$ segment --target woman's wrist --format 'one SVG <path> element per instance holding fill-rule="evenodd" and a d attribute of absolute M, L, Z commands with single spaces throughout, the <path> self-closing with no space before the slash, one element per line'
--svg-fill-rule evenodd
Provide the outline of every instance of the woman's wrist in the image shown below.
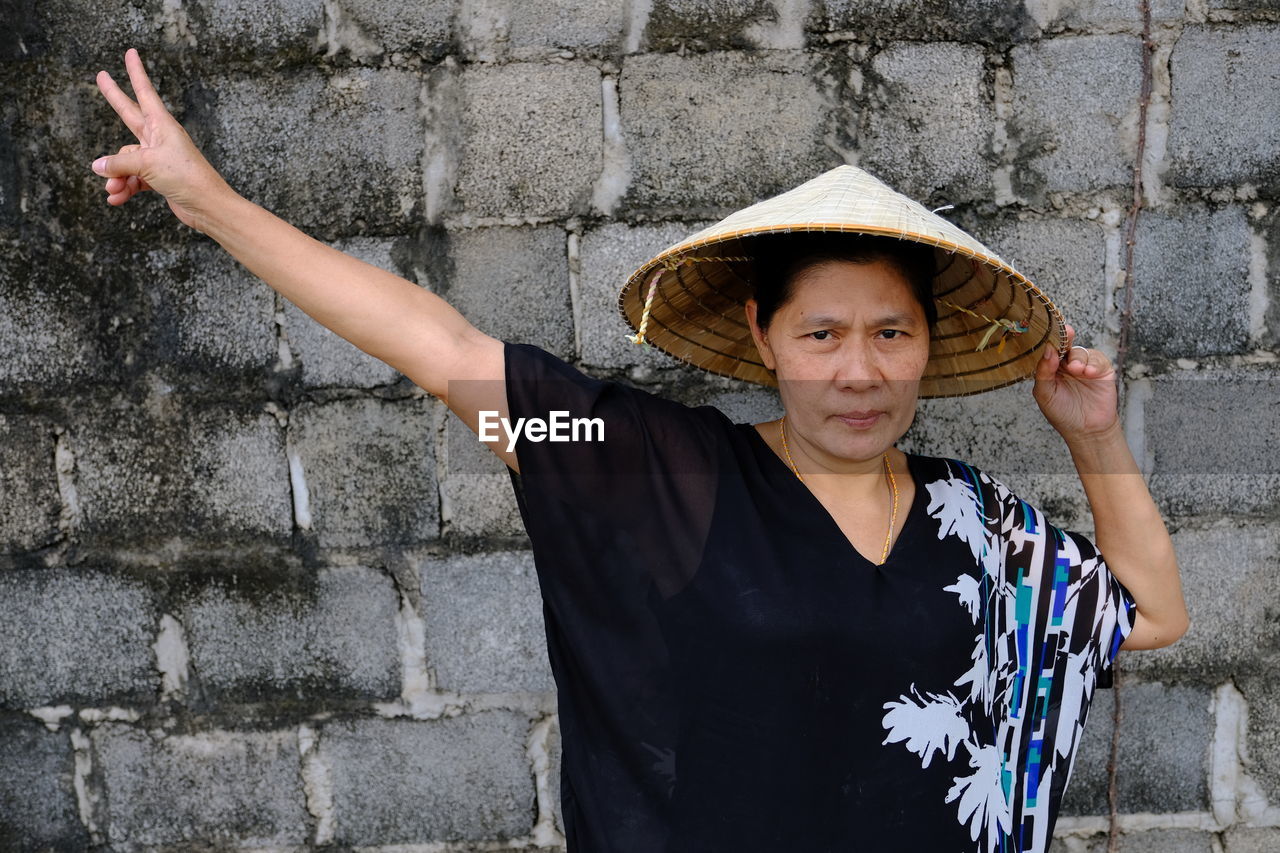
<path fill-rule="evenodd" d="M 193 227 L 224 246 L 236 229 L 243 227 L 245 216 L 255 210 L 260 210 L 259 206 L 239 194 L 223 181 L 221 186 L 207 193 L 205 202 L 196 214 L 197 222 Z"/>
<path fill-rule="evenodd" d="M 1118 420 L 1104 429 L 1093 432 L 1068 435 L 1064 435 L 1064 440 L 1073 458 L 1081 469 L 1090 473 L 1119 473 L 1119 468 L 1127 469 L 1128 465 L 1119 463 L 1131 462 L 1136 474 L 1137 468 L 1123 430 Z"/>

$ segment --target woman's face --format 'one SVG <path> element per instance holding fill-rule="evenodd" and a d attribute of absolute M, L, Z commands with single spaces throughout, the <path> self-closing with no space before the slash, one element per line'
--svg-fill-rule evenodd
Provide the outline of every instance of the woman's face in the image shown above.
<path fill-rule="evenodd" d="M 879 260 L 869 263 L 830 261 L 806 269 L 794 283 L 790 299 L 775 312 L 766 332 L 758 328 L 755 299 L 748 300 L 746 308 L 756 345 L 767 367 L 775 371 L 789 427 L 833 456 L 860 461 L 879 456 L 905 433 L 914 417 L 919 385 L 929 357 L 929 335 L 925 312 L 914 296 L 909 282 L 889 263 Z M 851 418 L 852 414 L 878 413 L 862 419 Z"/>

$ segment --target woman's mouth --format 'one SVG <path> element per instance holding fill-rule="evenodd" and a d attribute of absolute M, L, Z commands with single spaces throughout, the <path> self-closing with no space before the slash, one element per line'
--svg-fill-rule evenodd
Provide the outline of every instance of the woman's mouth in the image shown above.
<path fill-rule="evenodd" d="M 880 411 L 854 412 L 843 413 L 835 416 L 849 426 L 856 428 L 866 428 L 875 424 L 884 413 Z"/>

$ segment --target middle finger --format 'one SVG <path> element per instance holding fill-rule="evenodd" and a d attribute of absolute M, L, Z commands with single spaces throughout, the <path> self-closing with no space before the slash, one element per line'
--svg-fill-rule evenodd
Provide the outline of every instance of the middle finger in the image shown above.
<path fill-rule="evenodd" d="M 142 113 L 137 103 L 125 93 L 120 88 L 106 71 L 100 71 L 96 81 L 99 88 L 108 102 L 135 136 L 142 142 L 145 123 Z"/>

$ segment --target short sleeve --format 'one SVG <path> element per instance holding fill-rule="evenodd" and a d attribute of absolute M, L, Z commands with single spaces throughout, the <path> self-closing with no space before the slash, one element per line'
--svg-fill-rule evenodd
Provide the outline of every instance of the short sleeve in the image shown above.
<path fill-rule="evenodd" d="M 1123 643 L 1133 629 L 1136 604 L 1131 592 L 1111 573 L 1103 556 L 1093 541 L 1081 533 L 1050 526 L 1058 549 L 1057 565 L 1064 568 L 1066 576 L 1065 590 L 1073 590 L 1077 600 L 1072 634 L 1078 644 L 1086 642 L 1090 655 L 1096 655 L 1099 687 L 1112 687 L 1112 665 Z M 1061 584 L 1060 570 L 1055 572 L 1055 584 Z"/>
<path fill-rule="evenodd" d="M 710 525 L 717 474 L 721 424 L 729 419 L 711 406 L 691 407 L 617 381 L 594 378 L 536 345 L 506 342 L 504 349 L 506 390 L 511 431 L 518 433 L 514 447 L 521 473 L 511 473 L 531 535 L 569 536 L 577 526 L 609 527 L 622 532 L 646 552 L 637 559 L 663 563 L 667 576 L 660 580 L 667 592 L 676 589 L 694 571 Z M 551 428 L 542 439 L 517 426 L 540 422 L 559 425 L 553 441 Z"/>
<path fill-rule="evenodd" d="M 1084 534 L 1054 526 L 1039 509 L 1016 496 L 1002 483 L 984 474 L 999 512 L 996 517 L 1003 546 L 1002 579 L 1017 603 L 1009 629 L 1019 631 L 1027 650 L 1037 647 L 1062 659 L 1063 665 L 1077 671 L 1088 681 L 1087 688 L 1112 686 L 1112 665 L 1122 643 L 1132 630 L 1136 604 L 1131 593 L 1111 571 L 1095 543 Z"/>

